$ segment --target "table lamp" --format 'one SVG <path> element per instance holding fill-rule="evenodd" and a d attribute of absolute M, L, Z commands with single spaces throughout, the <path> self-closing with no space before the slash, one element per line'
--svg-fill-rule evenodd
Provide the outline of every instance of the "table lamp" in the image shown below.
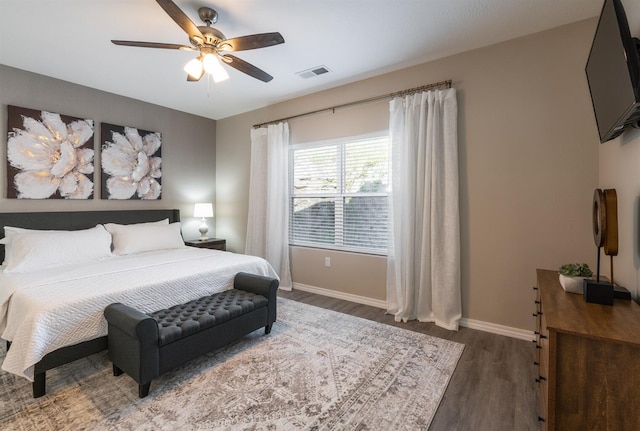
<path fill-rule="evenodd" d="M 201 235 L 199 239 L 201 241 L 207 240 L 208 238 L 206 235 L 208 231 L 208 226 L 205 219 L 207 217 L 213 217 L 213 205 L 210 203 L 196 203 L 194 209 L 194 217 L 201 217 L 201 223 L 199 229 Z"/>

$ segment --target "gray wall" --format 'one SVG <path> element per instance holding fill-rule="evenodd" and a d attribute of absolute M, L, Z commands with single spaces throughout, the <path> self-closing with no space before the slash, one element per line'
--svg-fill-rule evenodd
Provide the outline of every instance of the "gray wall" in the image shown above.
<path fill-rule="evenodd" d="M 194 238 L 200 235 L 197 231 L 198 223 L 192 216 L 194 202 L 215 202 L 215 145 L 216 125 L 215 121 L 59 80 L 9 67 L 0 64 L 0 132 L 3 142 L 0 146 L 0 211 L 8 212 L 130 209 L 177 208 L 181 210 L 184 238 Z M 6 145 L 7 133 L 7 104 L 94 120 L 94 144 L 96 167 L 94 174 L 94 200 L 61 200 L 57 199 L 41 200 L 7 199 Z M 162 198 L 156 201 L 122 200 L 100 200 L 100 122 L 162 132 Z M 214 221 L 210 219 L 210 237 L 214 232 Z"/>
<path fill-rule="evenodd" d="M 598 142 L 584 69 L 596 22 L 591 19 L 585 21 L 468 52 L 296 99 L 218 121 L 216 181 L 217 185 L 217 235 L 227 238 L 231 249 L 240 252 L 244 249 L 248 195 L 250 128 L 253 124 L 440 81 L 451 78 L 458 92 L 459 112 L 459 153 L 461 189 L 462 283 L 463 316 L 467 319 L 525 329 L 533 329 L 532 307 L 536 268 L 556 269 L 563 263 L 578 261 L 596 264 L 591 231 L 591 196 L 598 183 Z M 293 281 L 348 295 L 363 296 L 377 300 L 385 299 L 385 260 L 379 257 L 294 247 L 291 251 Z M 300 142 L 388 129 L 388 104 L 381 102 L 293 120 L 290 124 L 292 141 Z M 332 268 L 323 267 L 325 255 L 331 257 Z"/>

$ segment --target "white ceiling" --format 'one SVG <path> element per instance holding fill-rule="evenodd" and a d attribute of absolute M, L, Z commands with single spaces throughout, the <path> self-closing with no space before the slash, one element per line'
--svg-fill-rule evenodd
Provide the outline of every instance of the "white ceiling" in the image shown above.
<path fill-rule="evenodd" d="M 202 0 L 173 0 L 197 25 L 201 25 L 197 12 L 198 7 L 208 6 L 218 11 L 219 19 L 214 26 L 229 38 L 250 34 L 277 31 L 283 35 L 285 44 L 262 49 L 234 53 L 239 57 L 266 71 L 275 78 L 269 83 L 264 83 L 228 67 L 230 79 L 218 84 L 203 79 L 198 83 L 187 82 L 183 66 L 196 54 L 192 52 L 115 46 L 110 39 L 188 44 L 188 37 L 154 0 L 0 0 L 0 63 L 94 88 L 214 119 L 220 119 L 289 99 L 417 64 L 599 15 L 602 0 Z M 294 73 L 325 64 L 332 72 L 309 79 L 302 79 Z"/>

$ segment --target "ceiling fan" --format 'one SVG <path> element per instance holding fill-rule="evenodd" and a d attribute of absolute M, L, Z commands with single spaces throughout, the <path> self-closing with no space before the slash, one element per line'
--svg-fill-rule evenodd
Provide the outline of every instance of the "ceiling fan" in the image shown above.
<path fill-rule="evenodd" d="M 221 62 L 264 82 L 270 82 L 274 77 L 255 66 L 229 53 L 233 52 L 267 47 L 284 43 L 283 37 L 277 32 L 256 34 L 227 39 L 222 32 L 210 26 L 217 22 L 218 16 L 216 11 L 207 7 L 201 7 L 198 11 L 199 17 L 207 26 L 196 26 L 182 10 L 171 0 L 156 0 L 168 15 L 188 34 L 191 45 L 117 40 L 110 40 L 116 45 L 151 48 L 172 49 L 195 51 L 199 51 L 199 56 L 188 63 L 185 67 L 188 81 L 199 81 L 206 71 L 211 74 L 216 83 L 228 78 L 226 70 L 222 67 Z"/>

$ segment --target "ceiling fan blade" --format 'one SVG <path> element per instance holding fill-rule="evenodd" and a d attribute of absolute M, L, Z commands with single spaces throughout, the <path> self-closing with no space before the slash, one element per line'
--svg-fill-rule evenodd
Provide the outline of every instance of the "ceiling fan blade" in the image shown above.
<path fill-rule="evenodd" d="M 111 40 L 112 43 L 116 45 L 138 47 L 151 48 L 174 49 L 194 51 L 192 47 L 184 45 L 163 43 L 132 41 L 115 40 Z"/>
<path fill-rule="evenodd" d="M 265 33 L 250 35 L 234 38 L 223 40 L 218 46 L 219 49 L 232 52 L 246 50 L 256 49 L 280 44 L 284 43 L 284 39 L 279 32 L 274 32 L 270 33 Z"/>
<path fill-rule="evenodd" d="M 227 64 L 232 67 L 240 71 L 264 82 L 269 82 L 274 78 L 267 73 L 253 65 L 230 54 L 226 54 L 221 56 L 222 60 Z"/>
<path fill-rule="evenodd" d="M 187 81 L 190 82 L 197 82 L 204 76 L 205 72 L 204 70 L 203 70 L 199 77 L 196 78 L 191 76 L 190 74 L 187 74 Z"/>
<path fill-rule="evenodd" d="M 189 18 L 173 1 L 169 0 L 156 0 L 157 2 L 174 21 L 188 34 L 190 38 L 197 36 L 200 40 L 204 40 L 205 38 L 197 27 Z"/>

